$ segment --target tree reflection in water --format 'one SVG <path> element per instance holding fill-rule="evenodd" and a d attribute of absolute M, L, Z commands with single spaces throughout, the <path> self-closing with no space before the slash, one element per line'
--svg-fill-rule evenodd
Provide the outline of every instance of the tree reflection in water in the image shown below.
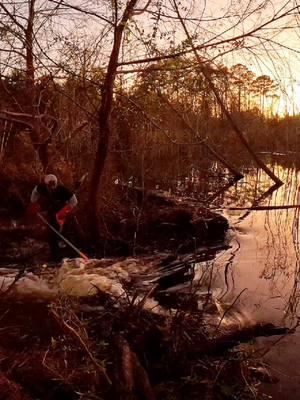
<path fill-rule="evenodd" d="M 243 179 L 226 190 L 214 199 L 214 205 L 223 206 L 225 216 L 229 219 L 231 227 L 227 239 L 231 246 L 229 250 L 222 253 L 210 263 L 196 265 L 194 282 L 201 278 L 203 283 L 203 270 L 214 270 L 213 278 L 210 283 L 210 290 L 218 300 L 227 304 L 232 303 L 241 290 L 248 288 L 236 306 L 236 310 L 247 309 L 256 319 L 273 322 L 293 324 L 297 311 L 300 296 L 299 233 L 299 208 L 271 210 L 271 206 L 295 205 L 299 175 L 295 168 L 285 168 L 277 164 L 273 167 L 277 175 L 286 183 L 282 187 L 271 186 L 271 182 L 265 174 L 258 170 L 247 175 Z M 269 206 L 270 210 L 254 211 L 250 208 L 258 205 Z M 231 206 L 249 207 L 249 210 L 227 210 Z"/>

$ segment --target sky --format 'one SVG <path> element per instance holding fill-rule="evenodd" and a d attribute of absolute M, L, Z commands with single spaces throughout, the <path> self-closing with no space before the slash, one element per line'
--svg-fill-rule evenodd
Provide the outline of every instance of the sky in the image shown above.
<path fill-rule="evenodd" d="M 239 63 L 244 64 L 257 75 L 265 74 L 276 80 L 282 89 L 281 99 L 279 103 L 279 112 L 298 112 L 300 108 L 300 45 L 299 12 L 296 8 L 298 0 L 283 1 L 279 0 L 177 0 L 180 12 L 186 23 L 188 31 L 193 37 L 194 45 L 206 45 L 199 52 L 200 56 L 219 64 L 230 66 Z M 112 14 L 109 0 L 63 0 L 61 4 L 79 6 L 88 11 L 86 15 L 64 6 L 50 24 L 46 17 L 56 5 L 55 0 L 36 0 L 39 13 L 40 28 L 38 34 L 44 50 L 44 54 L 37 48 L 43 61 L 41 68 L 50 65 L 53 58 L 58 65 L 62 63 L 70 68 L 78 68 L 82 60 L 82 50 L 86 47 L 95 48 L 90 63 L 104 67 L 107 63 L 107 57 L 111 50 L 112 42 L 112 27 L 104 20 L 111 20 Z M 128 24 L 119 61 L 134 60 L 156 54 L 164 55 L 175 49 L 183 48 L 186 36 L 174 9 L 173 0 L 152 0 L 145 13 L 134 16 Z M 26 12 L 26 0 L 8 1 L 15 7 L 18 3 L 19 22 L 23 23 Z M 235 41 L 223 42 L 238 36 L 252 32 L 251 36 Z M 147 5 L 148 0 L 139 0 L 138 5 L 140 9 Z M 4 56 L 0 49 L 0 64 Z M 55 42 L 46 38 L 53 35 Z M 294 8 L 293 16 L 287 14 Z M 136 65 L 130 65 L 126 68 L 136 68 Z M 123 13 L 120 9 L 119 16 Z"/>
<path fill-rule="evenodd" d="M 293 12 L 293 15 L 280 18 L 282 16 L 298 4 L 293 1 L 284 2 L 280 1 L 235 1 L 219 0 L 217 1 L 208 1 L 208 6 L 212 15 L 222 15 L 222 13 L 229 14 L 236 10 L 238 15 L 245 15 L 244 19 L 241 23 L 238 17 L 229 18 L 226 28 L 230 25 L 235 27 L 226 32 L 225 36 L 229 37 L 233 34 L 237 35 L 251 31 L 271 20 L 278 18 L 277 20 L 258 31 L 250 38 L 245 41 L 245 48 L 240 50 L 234 51 L 224 56 L 223 62 L 227 65 L 233 65 L 239 62 L 244 64 L 257 75 L 266 74 L 278 82 L 282 91 L 280 101 L 278 104 L 278 110 L 281 114 L 287 112 L 291 114 L 299 111 L 300 107 L 300 78 L 299 74 L 300 68 L 300 42 L 299 38 L 300 30 L 297 24 L 298 15 Z M 251 10 L 259 10 L 252 13 Z"/>
<path fill-rule="evenodd" d="M 214 59 L 215 64 L 222 64 L 229 67 L 241 62 L 257 75 L 268 75 L 277 82 L 280 88 L 280 100 L 277 105 L 277 111 L 280 115 L 287 113 L 291 114 L 300 112 L 300 44 L 299 13 L 297 0 L 291 0 L 284 2 L 280 0 L 250 0 L 246 1 L 236 0 L 183 0 L 177 1 L 182 17 L 186 20 L 186 25 L 195 45 L 206 45 L 199 52 L 200 56 L 209 60 Z M 153 0 L 146 13 L 133 18 L 130 24 L 120 60 L 126 61 L 146 58 L 150 54 L 163 55 L 169 53 L 174 49 L 178 50 L 187 37 L 177 17 L 172 0 L 157 1 Z M 136 68 L 141 65 L 127 65 L 124 69 Z M 145 5 L 147 0 L 140 0 L 140 6 Z M 239 41 L 232 41 L 236 37 L 240 38 Z M 245 39 L 241 39 L 242 35 L 246 35 Z M 252 35 L 247 36 L 250 31 Z"/>
<path fill-rule="evenodd" d="M 299 13 L 297 1 L 290 1 L 282 2 L 282 0 L 265 1 L 255 0 L 242 1 L 238 0 L 196 0 L 194 1 L 181 1 L 180 11 L 182 15 L 192 19 L 187 25 L 190 34 L 195 35 L 194 44 L 215 43 L 251 32 L 252 35 L 239 43 L 232 42 L 217 45 L 199 52 L 209 58 L 215 57 L 216 62 L 229 66 L 239 63 L 244 64 L 257 75 L 267 74 L 278 83 L 282 92 L 278 108 L 279 113 L 293 113 L 300 111 L 300 42 Z M 174 32 L 174 42 L 178 43 L 187 37 L 179 23 L 165 22 L 165 31 Z M 169 14 L 176 16 L 169 5 Z"/>

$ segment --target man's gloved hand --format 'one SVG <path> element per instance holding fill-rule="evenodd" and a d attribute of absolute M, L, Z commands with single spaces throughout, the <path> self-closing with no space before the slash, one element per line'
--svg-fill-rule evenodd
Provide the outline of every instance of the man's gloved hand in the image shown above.
<path fill-rule="evenodd" d="M 56 213 L 56 218 L 57 222 L 60 226 L 61 228 L 64 225 L 65 219 L 67 215 L 71 212 L 72 208 L 70 205 L 65 205 L 63 208 Z"/>
<path fill-rule="evenodd" d="M 26 211 L 26 215 L 30 217 L 32 217 L 36 215 L 41 209 L 41 208 L 39 204 L 40 203 L 35 202 L 31 202 L 28 206 Z"/>

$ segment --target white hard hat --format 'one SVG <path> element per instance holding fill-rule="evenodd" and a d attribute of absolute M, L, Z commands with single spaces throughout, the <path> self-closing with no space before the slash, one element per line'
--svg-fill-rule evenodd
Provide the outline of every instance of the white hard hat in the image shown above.
<path fill-rule="evenodd" d="M 47 174 L 49 175 L 45 175 L 44 180 L 45 184 L 47 185 L 51 182 L 55 182 L 55 185 L 57 185 L 57 181 L 58 181 L 56 176 L 52 174 Z"/>

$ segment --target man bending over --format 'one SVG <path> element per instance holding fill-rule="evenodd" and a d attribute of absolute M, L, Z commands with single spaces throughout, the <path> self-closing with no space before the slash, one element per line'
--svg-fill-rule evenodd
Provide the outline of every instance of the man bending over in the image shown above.
<path fill-rule="evenodd" d="M 29 214 L 34 215 L 41 211 L 45 211 L 47 220 L 57 231 L 61 232 L 63 228 L 67 215 L 74 209 L 78 202 L 75 194 L 64 186 L 59 184 L 56 175 L 50 174 L 45 176 L 43 182 L 35 186 L 31 194 L 29 209 Z M 59 260 L 59 236 L 48 227 L 48 241 L 52 256 L 55 260 Z"/>

